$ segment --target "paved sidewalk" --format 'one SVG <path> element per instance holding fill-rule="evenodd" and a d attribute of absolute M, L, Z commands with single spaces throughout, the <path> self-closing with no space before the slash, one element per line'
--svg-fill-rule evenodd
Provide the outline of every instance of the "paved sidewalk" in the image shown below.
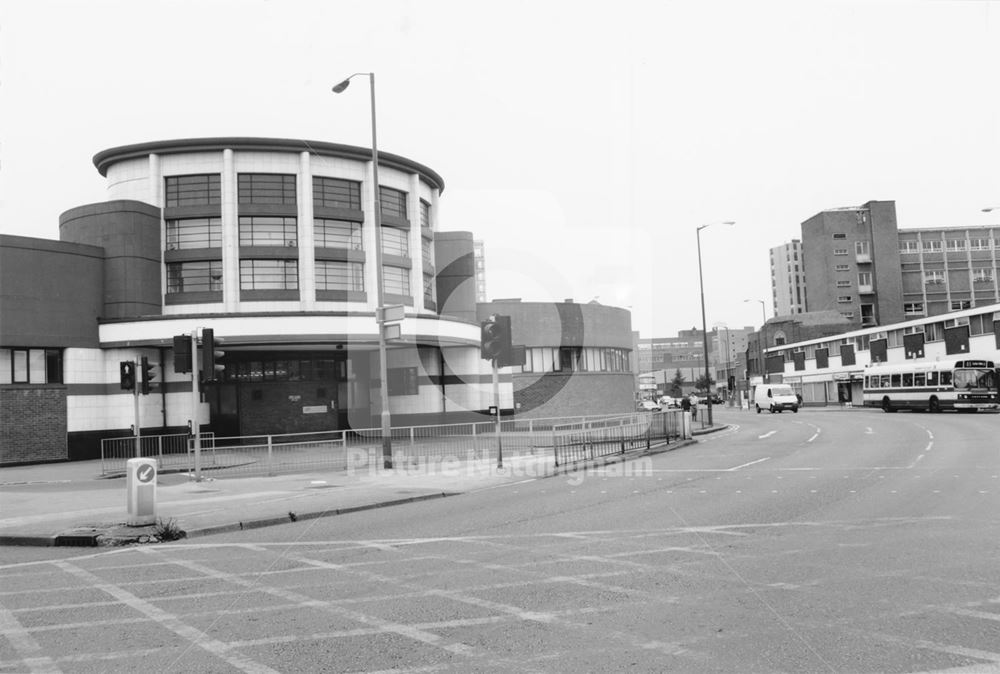
<path fill-rule="evenodd" d="M 412 469 L 321 470 L 267 477 L 212 478 L 204 473 L 200 483 L 187 473 L 161 473 L 157 476 L 156 517 L 190 537 L 241 530 L 461 494 L 585 468 L 593 463 L 556 468 L 551 454 L 505 458 L 502 470 L 492 461 L 469 461 Z M 86 546 L 157 542 L 164 526 L 128 526 L 126 479 L 102 477 L 100 460 L 0 468 L 0 545 Z M 692 439 L 654 448 L 654 452 L 672 450 L 693 443 Z M 643 451 L 609 457 L 608 461 L 637 458 Z M 695 435 L 724 429 L 724 424 L 708 429 L 695 429 Z"/>
<path fill-rule="evenodd" d="M 189 537 L 256 527 L 452 495 L 551 474 L 555 471 L 551 456 L 505 459 L 503 470 L 486 461 L 456 463 L 429 469 L 315 471 L 269 477 L 212 478 L 204 474 L 200 483 L 187 473 L 161 473 L 157 476 L 156 515 L 162 522 L 171 522 Z M 90 545 L 156 541 L 157 526 L 128 526 L 126 479 L 101 477 L 100 461 L 88 461 L 0 468 L 0 545 Z"/>

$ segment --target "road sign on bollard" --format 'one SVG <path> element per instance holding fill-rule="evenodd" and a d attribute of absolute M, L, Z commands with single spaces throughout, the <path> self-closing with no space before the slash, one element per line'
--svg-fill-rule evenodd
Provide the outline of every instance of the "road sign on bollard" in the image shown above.
<path fill-rule="evenodd" d="M 155 459 L 143 458 L 134 458 L 127 461 L 126 474 L 128 525 L 135 526 L 154 524 L 156 520 L 156 483 L 157 465 Z"/>

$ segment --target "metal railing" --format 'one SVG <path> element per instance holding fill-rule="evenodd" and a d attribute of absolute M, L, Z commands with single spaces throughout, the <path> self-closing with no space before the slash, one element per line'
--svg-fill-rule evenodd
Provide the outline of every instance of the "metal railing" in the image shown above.
<path fill-rule="evenodd" d="M 105 476 L 125 473 L 127 460 L 134 458 L 155 458 L 161 471 L 165 469 L 193 469 L 193 456 L 190 450 L 190 436 L 186 434 L 174 434 L 170 435 L 158 435 L 140 436 L 138 452 L 135 436 L 101 439 L 101 474 Z M 214 435 L 210 432 L 201 434 L 203 451 L 207 449 L 206 459 L 214 463 Z"/>
<path fill-rule="evenodd" d="M 683 432 L 683 412 L 675 409 L 657 413 L 644 413 L 599 421 L 555 426 L 552 430 L 552 445 L 556 466 L 601 458 L 640 449 L 648 450 L 654 446 L 681 439 Z"/>
<path fill-rule="evenodd" d="M 475 462 L 496 463 L 501 445 L 504 463 L 535 456 L 564 461 L 569 433 L 594 433 L 603 429 L 627 435 L 626 449 L 680 437 L 682 427 L 679 409 L 658 414 L 638 413 L 584 417 L 533 419 L 504 419 L 498 424 L 493 421 L 457 424 L 398 427 L 392 428 L 392 468 L 404 470 L 441 468 Z M 222 437 L 202 433 L 201 469 L 216 477 L 243 477 L 316 470 L 371 470 L 383 466 L 381 428 L 368 428 L 292 434 Z M 145 436 L 141 438 L 141 455 L 158 459 L 160 470 L 194 471 L 193 441 L 187 434 L 164 436 Z M 102 439 L 102 474 L 124 474 L 126 460 L 135 456 L 135 437 Z M 609 434 L 601 444 L 611 443 Z"/>

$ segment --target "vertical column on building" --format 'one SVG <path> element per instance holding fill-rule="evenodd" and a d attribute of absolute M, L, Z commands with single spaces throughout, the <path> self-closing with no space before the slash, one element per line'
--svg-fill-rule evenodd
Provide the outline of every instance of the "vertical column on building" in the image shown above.
<path fill-rule="evenodd" d="M 438 190 L 432 186 L 430 190 L 430 225 L 432 236 L 436 236 L 438 229 L 438 215 L 439 199 Z M 435 251 L 434 240 L 432 237 L 431 242 L 431 247 L 432 261 L 434 265 L 435 278 L 437 274 L 437 262 L 434 256 Z M 436 277 L 432 283 L 432 287 L 433 299 L 439 313 L 441 309 L 437 306 L 436 287 Z M 473 269 L 473 283 L 478 284 L 478 269 Z"/>
<path fill-rule="evenodd" d="M 237 181 L 233 149 L 223 149 L 223 168 L 221 178 L 221 205 L 223 290 L 224 308 L 226 312 L 235 312 L 239 305 L 240 280 L 239 257 L 239 235 L 237 205 Z"/>
<path fill-rule="evenodd" d="M 410 223 L 409 238 L 409 246 L 411 253 L 410 282 L 411 292 L 414 302 L 414 309 L 418 312 L 424 312 L 423 262 L 422 229 L 420 219 L 420 180 L 418 174 L 412 173 L 409 177 L 409 183 L 407 199 L 407 212 Z"/>
<path fill-rule="evenodd" d="M 161 304 L 165 304 L 164 292 L 166 293 L 167 284 L 166 265 L 164 261 L 164 250 L 166 239 L 164 212 L 163 189 L 163 180 L 161 173 L 159 156 L 152 152 L 148 157 L 148 196 L 149 202 L 160 209 L 160 244 Z"/>
<path fill-rule="evenodd" d="M 926 274 L 924 260 L 924 251 L 922 234 L 918 231 L 917 236 L 918 257 L 920 266 L 920 283 L 924 315 L 930 316 L 930 309 L 928 301 L 927 292 Z"/>
<path fill-rule="evenodd" d="M 987 235 L 987 241 L 991 242 L 992 257 L 994 300 L 1000 304 L 1000 264 L 998 264 L 1000 257 L 997 252 L 1000 247 L 1000 243 L 995 236 L 998 230 L 990 229 Z"/>
<path fill-rule="evenodd" d="M 378 302 L 377 288 L 378 276 L 381 272 L 377 267 L 377 259 L 375 225 L 377 219 L 375 214 L 378 207 L 375 200 L 376 191 L 374 185 L 374 164 L 369 161 L 366 165 L 366 177 L 362 187 L 362 197 L 364 213 L 364 226 L 362 230 L 363 247 L 366 252 L 365 258 L 364 279 L 368 306 L 374 309 Z"/>
<path fill-rule="evenodd" d="M 313 198 L 313 185 L 311 171 L 310 154 L 307 150 L 300 153 L 300 167 L 298 179 L 298 207 L 297 211 L 298 229 L 299 278 L 300 300 L 303 310 L 310 311 L 315 308 L 316 292 Z"/>

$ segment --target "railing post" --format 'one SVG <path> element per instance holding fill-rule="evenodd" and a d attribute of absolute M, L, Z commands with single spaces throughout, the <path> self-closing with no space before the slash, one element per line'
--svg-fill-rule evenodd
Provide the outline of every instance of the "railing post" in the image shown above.
<path fill-rule="evenodd" d="M 273 467 L 273 436 L 268 434 L 267 439 L 267 462 L 268 476 L 274 476 Z"/>
<path fill-rule="evenodd" d="M 162 468 L 163 462 L 163 434 L 157 436 L 158 452 L 158 468 Z"/>

